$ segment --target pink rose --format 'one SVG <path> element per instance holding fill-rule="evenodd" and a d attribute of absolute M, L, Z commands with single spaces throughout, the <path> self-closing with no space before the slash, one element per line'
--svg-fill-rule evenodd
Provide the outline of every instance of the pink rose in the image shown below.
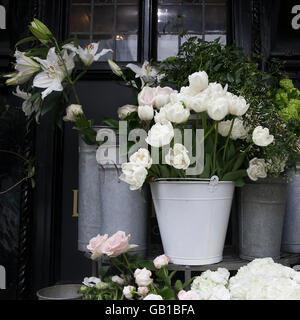
<path fill-rule="evenodd" d="M 107 239 L 108 239 L 108 235 L 106 233 L 104 236 L 98 235 L 90 240 L 89 244 L 87 247 L 88 250 L 91 251 L 92 255 L 91 257 L 92 259 L 96 259 L 100 257 L 104 254 L 103 251 L 103 246 Z"/>
<path fill-rule="evenodd" d="M 148 105 L 152 105 L 153 107 L 155 95 L 155 89 L 157 88 L 153 88 L 151 87 L 145 86 L 139 94 L 138 96 L 138 100 L 139 106 Z"/>
<path fill-rule="evenodd" d="M 155 88 L 155 92 L 154 105 L 157 109 L 159 109 L 164 106 L 170 102 L 170 95 L 175 92 L 172 88 L 168 87 L 163 87 L 163 88 L 159 86 Z"/>
<path fill-rule="evenodd" d="M 124 231 L 119 231 L 118 232 L 114 234 L 114 235 L 107 239 L 102 248 L 103 253 L 111 257 L 116 257 L 126 252 L 132 248 L 134 248 L 138 246 L 136 245 L 129 245 L 130 235 L 126 236 Z"/>
<path fill-rule="evenodd" d="M 164 266 L 168 265 L 168 264 L 171 259 L 168 257 L 164 255 L 159 255 L 161 256 L 156 257 L 153 262 L 156 268 L 156 269 L 160 269 Z"/>
<path fill-rule="evenodd" d="M 163 300 L 162 296 L 153 294 L 150 294 L 146 296 L 143 300 Z"/>
<path fill-rule="evenodd" d="M 148 294 L 149 290 L 147 287 L 139 287 L 138 289 L 138 293 L 142 296 L 146 296 Z"/>
<path fill-rule="evenodd" d="M 151 275 L 152 275 L 151 271 L 150 271 L 145 268 L 141 269 L 136 269 L 135 274 L 134 272 L 135 281 L 139 287 L 146 287 L 150 285 L 153 281 L 153 279 L 151 279 Z"/>
<path fill-rule="evenodd" d="M 137 289 L 133 286 L 125 286 L 123 289 L 123 294 L 127 299 L 131 300 L 133 297 L 134 291 Z"/>
<path fill-rule="evenodd" d="M 189 291 L 181 290 L 178 294 L 178 299 L 181 300 L 200 300 L 200 299 L 199 295 L 195 292 L 191 290 Z"/>

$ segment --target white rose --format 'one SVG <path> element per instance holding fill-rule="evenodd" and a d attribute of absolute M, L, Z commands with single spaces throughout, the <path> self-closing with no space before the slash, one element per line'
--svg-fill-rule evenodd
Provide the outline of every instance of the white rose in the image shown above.
<path fill-rule="evenodd" d="M 248 132 L 245 127 L 244 128 L 243 121 L 240 119 L 236 118 L 234 122 L 230 137 L 231 139 L 235 140 L 240 139 L 244 139 L 247 137 L 248 133 Z M 232 124 L 232 120 L 228 120 L 226 121 L 221 121 L 218 125 L 218 131 L 222 136 L 227 137 L 229 133 Z"/>
<path fill-rule="evenodd" d="M 160 112 L 155 111 L 155 114 L 154 119 L 155 123 L 166 124 L 170 121 L 168 120 L 167 116 L 167 112 L 165 107 L 163 107 L 158 111 Z"/>
<path fill-rule="evenodd" d="M 125 282 L 126 281 L 117 275 L 116 275 L 112 277 L 112 282 L 116 283 L 122 286 L 122 284 L 123 286 Z"/>
<path fill-rule="evenodd" d="M 228 92 L 227 91 L 227 96 L 229 107 L 229 113 L 233 115 L 239 116 L 243 116 L 247 111 L 249 107 L 244 97 L 240 96 L 239 97 Z"/>
<path fill-rule="evenodd" d="M 263 147 L 267 146 L 273 142 L 274 140 L 274 136 L 269 134 L 269 130 L 268 128 L 264 128 L 261 126 L 259 126 L 254 129 L 252 139 L 253 137 L 253 141 L 257 146 L 261 146 Z"/>
<path fill-rule="evenodd" d="M 136 284 L 140 287 L 146 287 L 150 285 L 153 281 L 153 279 L 151 279 L 152 272 L 151 271 L 146 269 L 147 268 L 142 268 L 144 269 L 136 269 L 136 271 L 134 273 L 135 280 Z"/>
<path fill-rule="evenodd" d="M 196 72 L 191 75 L 188 77 L 190 86 L 193 90 L 201 91 L 207 88 L 208 86 L 208 76 L 206 72 L 204 71 L 200 72 Z"/>
<path fill-rule="evenodd" d="M 200 298 L 198 294 L 194 291 L 190 290 L 188 291 L 182 290 L 178 292 L 178 299 L 181 300 L 200 300 Z"/>
<path fill-rule="evenodd" d="M 147 149 L 143 148 L 140 148 L 138 151 L 131 155 L 130 159 L 130 163 L 133 163 L 140 166 L 144 167 L 148 169 L 151 167 L 152 163 L 152 159 L 150 153 Z"/>
<path fill-rule="evenodd" d="M 150 105 L 143 105 L 138 107 L 138 114 L 140 119 L 143 120 L 147 121 L 148 120 L 152 120 L 154 116 L 154 111 L 152 106 Z"/>
<path fill-rule="evenodd" d="M 128 162 L 130 163 L 123 163 L 122 166 L 122 173 L 119 179 L 129 184 L 130 186 L 130 190 L 137 190 L 141 188 L 144 183 L 148 173 L 145 167 L 132 163 Z"/>
<path fill-rule="evenodd" d="M 174 130 L 172 124 L 170 122 L 163 124 L 158 123 L 154 124 L 148 133 L 148 135 L 146 139 L 145 140 L 148 144 L 154 147 L 161 147 L 165 145 L 168 145 L 172 140 L 174 136 Z"/>
<path fill-rule="evenodd" d="M 186 108 L 184 108 L 183 104 L 179 102 L 172 104 L 171 103 L 165 106 L 168 120 L 174 123 L 183 123 L 187 121 L 190 116 L 190 111 Z"/>
<path fill-rule="evenodd" d="M 267 167 L 264 159 L 253 158 L 249 163 L 249 168 L 247 169 L 247 173 L 250 179 L 257 182 L 258 178 L 266 178 L 267 176 Z"/>
<path fill-rule="evenodd" d="M 211 100 L 208 105 L 207 110 L 207 112 L 210 118 L 214 120 L 219 121 L 225 118 L 228 113 L 228 103 L 227 99 L 223 97 L 220 97 L 215 100 L 211 99 Z"/>
<path fill-rule="evenodd" d="M 126 286 L 125 288 L 124 286 L 123 292 L 124 296 L 128 299 L 132 299 L 133 297 L 133 290 L 134 292 L 136 288 L 133 286 Z"/>
<path fill-rule="evenodd" d="M 63 120 L 66 121 L 76 122 L 76 119 L 78 116 L 83 114 L 82 106 L 81 105 L 73 104 L 69 106 L 68 106 L 66 110 L 66 116 L 63 117 Z"/>
<path fill-rule="evenodd" d="M 161 255 L 157 257 L 153 260 L 153 263 L 156 269 L 160 269 L 164 266 L 168 265 L 168 264 L 170 260 L 170 258 L 165 255 Z"/>
<path fill-rule="evenodd" d="M 128 105 L 128 104 L 123 106 L 119 108 L 118 109 L 118 115 L 119 119 L 124 119 L 130 114 L 134 112 L 137 112 L 138 108 L 139 107 L 132 105 Z"/>
<path fill-rule="evenodd" d="M 175 144 L 173 150 L 171 147 L 168 153 L 165 157 L 165 160 L 168 165 L 172 166 L 177 169 L 184 169 L 184 170 L 188 168 L 190 164 L 190 159 L 188 155 L 188 150 L 181 144 L 177 143 L 178 144 Z"/>
<path fill-rule="evenodd" d="M 160 295 L 150 294 L 146 296 L 143 300 L 163 300 L 163 299 Z"/>

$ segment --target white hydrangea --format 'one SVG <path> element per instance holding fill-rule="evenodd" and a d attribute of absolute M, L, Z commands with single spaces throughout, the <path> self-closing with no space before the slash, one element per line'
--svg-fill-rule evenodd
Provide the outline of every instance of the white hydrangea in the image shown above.
<path fill-rule="evenodd" d="M 208 270 L 204 272 L 198 277 L 193 281 L 191 288 L 194 291 L 198 294 L 201 300 L 230 300 L 230 292 L 226 287 L 230 274 L 228 270 L 224 268 L 218 268 L 217 272 Z"/>
<path fill-rule="evenodd" d="M 228 287 L 231 295 L 231 299 L 236 300 L 300 300 L 300 284 L 299 282 L 300 278 L 298 273 L 293 269 L 274 262 L 272 258 L 264 258 L 262 259 L 256 259 L 240 269 L 236 275 L 230 279 Z"/>

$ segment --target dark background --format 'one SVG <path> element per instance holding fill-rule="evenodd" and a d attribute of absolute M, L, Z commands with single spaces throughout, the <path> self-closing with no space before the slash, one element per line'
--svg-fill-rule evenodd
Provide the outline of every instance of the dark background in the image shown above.
<path fill-rule="evenodd" d="M 0 265 L 4 265 L 7 271 L 7 290 L 0 290 L 0 299 L 25 299 L 34 297 L 37 289 L 59 282 L 80 282 L 83 277 L 91 274 L 91 263 L 77 249 L 77 217 L 73 215 L 73 190 L 78 190 L 78 137 L 69 123 L 65 125 L 63 131 L 53 128 L 50 120 L 46 115 L 38 127 L 33 123 L 28 124 L 20 109 L 20 101 L 12 96 L 11 89 L 4 86 L 3 80 L 0 80 L 0 119 L 5 119 L 5 125 L 0 124 L 0 149 L 6 149 L 18 152 L 28 156 L 34 156 L 37 164 L 36 181 L 36 188 L 32 191 L 30 184 L 26 182 L 4 196 L 0 196 Z M 248 55 L 252 52 L 265 54 L 261 65 L 264 69 L 266 61 L 274 56 L 281 59 L 290 75 L 298 84 L 300 79 L 300 30 L 295 31 L 291 27 L 291 7 L 300 1 L 254 1 L 231 0 L 227 2 L 227 43 L 234 41 L 243 48 Z M 0 73 L 5 72 L 9 69 L 11 60 L 10 56 L 14 50 L 14 43 L 27 36 L 27 26 L 34 17 L 44 21 L 59 38 L 65 38 L 68 34 L 70 2 L 61 0 L 48 1 L 44 0 L 0 0 L 0 5 L 4 5 L 7 10 L 7 30 L 0 30 Z M 95 119 L 95 124 L 99 124 L 104 117 L 116 117 L 117 108 L 131 102 L 132 97 L 129 89 L 119 86 L 105 64 L 101 63 L 78 84 L 78 91 L 87 116 Z M 146 0 L 140 2 L 142 12 L 139 30 L 142 34 L 138 50 L 138 59 L 140 63 L 147 59 L 156 58 L 156 46 L 153 37 L 156 27 L 151 18 L 156 11 L 157 1 Z M 0 191 L 20 179 L 24 175 L 22 163 L 16 158 L 0 153 Z M 234 225 L 230 225 L 226 244 L 232 244 L 234 240 Z M 6 103 L 17 109 L 4 113 L 3 109 Z M 159 236 L 152 230 L 152 242 L 159 242 Z M 25 133 L 25 125 L 30 129 Z"/>

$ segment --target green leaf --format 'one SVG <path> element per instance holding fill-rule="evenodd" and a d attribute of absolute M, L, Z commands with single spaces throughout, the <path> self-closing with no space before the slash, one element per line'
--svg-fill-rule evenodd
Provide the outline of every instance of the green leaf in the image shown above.
<path fill-rule="evenodd" d="M 245 181 L 242 179 L 237 179 L 235 182 L 235 186 L 238 187 L 243 187 L 245 185 Z"/>
<path fill-rule="evenodd" d="M 41 108 L 41 114 L 42 116 L 46 114 L 48 112 L 55 109 L 60 103 L 60 100 L 62 96 L 62 93 L 60 92 L 53 92 L 47 96 L 43 101 Z"/>
<path fill-rule="evenodd" d="M 107 120 L 103 120 L 103 123 L 107 124 L 112 127 L 118 129 L 119 127 L 119 122 L 118 120 L 110 119 L 105 119 Z"/>
<path fill-rule="evenodd" d="M 173 290 L 172 289 L 168 287 L 165 287 L 159 292 L 161 296 L 162 296 L 164 300 L 173 300 L 175 299 L 175 295 Z"/>
<path fill-rule="evenodd" d="M 169 178 L 171 176 L 170 171 L 170 169 L 166 166 L 168 165 L 162 165 L 158 168 L 160 169 L 161 177 L 164 178 Z"/>
<path fill-rule="evenodd" d="M 238 157 L 236 161 L 235 162 L 234 167 L 233 165 L 232 171 L 235 171 L 239 169 L 243 163 L 246 156 L 246 152 L 242 152 Z"/>
<path fill-rule="evenodd" d="M 22 44 L 29 42 L 30 42 L 38 40 L 34 37 L 32 35 L 31 37 L 27 37 L 19 41 L 15 44 L 15 47 L 17 47 Z"/>
<path fill-rule="evenodd" d="M 181 280 L 176 280 L 175 285 L 174 286 L 175 290 L 179 292 L 179 291 L 183 290 L 183 285 Z"/>
<path fill-rule="evenodd" d="M 238 170 L 236 171 L 227 173 L 223 176 L 222 180 L 227 181 L 235 181 L 246 176 L 247 176 L 247 174 L 246 170 Z"/>

